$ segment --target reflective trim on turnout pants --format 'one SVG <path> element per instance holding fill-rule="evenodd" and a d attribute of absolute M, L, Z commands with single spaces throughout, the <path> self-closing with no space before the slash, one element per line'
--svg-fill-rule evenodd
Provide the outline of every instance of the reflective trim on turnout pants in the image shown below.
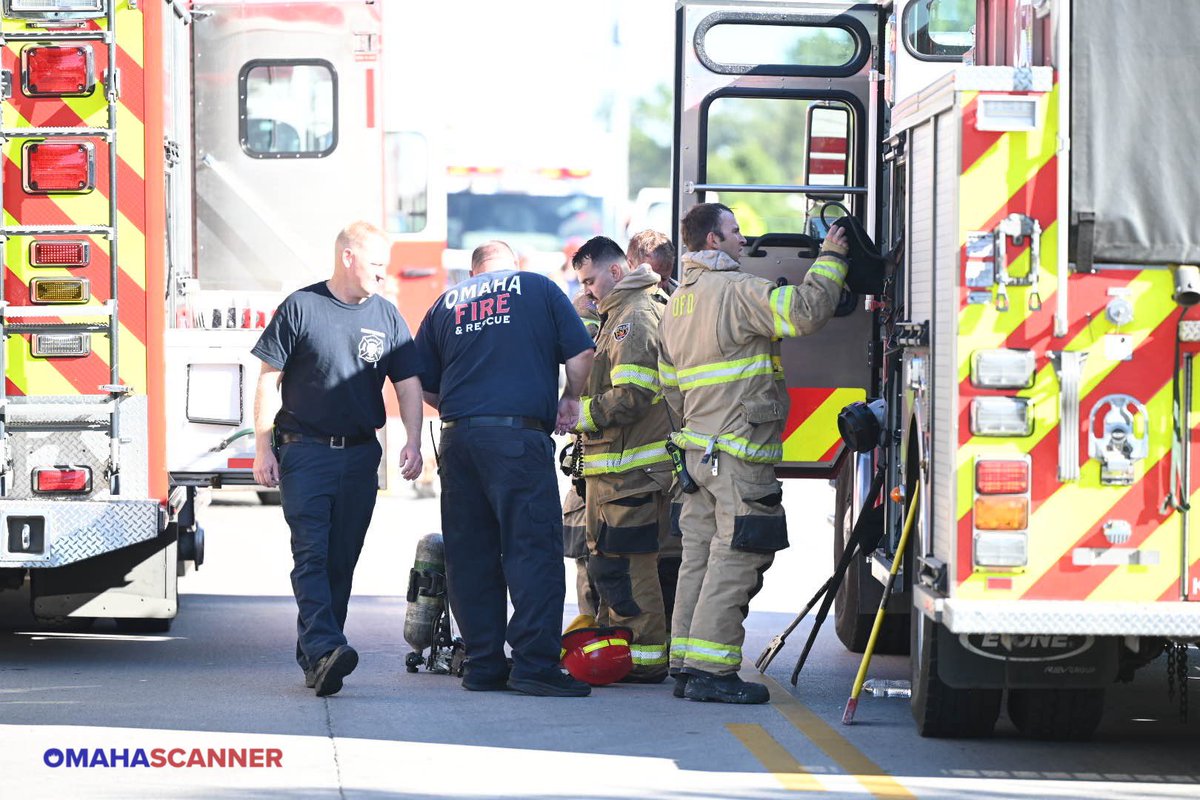
<path fill-rule="evenodd" d="M 711 474 L 711 464 L 701 464 L 702 452 L 686 451 L 687 468 L 700 487 L 696 493 L 683 494 L 679 525 L 683 533 L 683 557 L 680 569 L 673 617 L 670 651 L 670 669 L 725 675 L 739 670 L 750 599 L 762 588 L 763 575 L 773 562 L 774 553 L 733 549 L 734 537 L 764 531 L 776 536 L 785 525 L 783 507 L 774 499 L 779 486 L 770 465 L 745 462 L 725 454 L 720 457 L 717 477 Z M 765 505 L 756 501 L 766 497 Z"/>
<path fill-rule="evenodd" d="M 634 472 L 621 475 L 589 476 L 587 496 L 588 576 L 598 596 L 596 616 L 598 625 L 626 626 L 634 632 L 631 648 L 634 662 L 633 676 L 645 678 L 665 674 L 667 666 L 667 623 L 658 569 L 658 541 L 669 525 L 669 496 L 663 490 L 663 484 L 669 486 L 671 472 L 651 474 Z"/>

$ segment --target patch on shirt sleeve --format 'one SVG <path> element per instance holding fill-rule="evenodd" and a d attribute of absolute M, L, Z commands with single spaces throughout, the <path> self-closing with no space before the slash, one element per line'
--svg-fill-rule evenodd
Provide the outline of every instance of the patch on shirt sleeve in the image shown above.
<path fill-rule="evenodd" d="M 612 334 L 614 341 L 619 342 L 623 341 L 629 334 L 631 330 L 631 323 L 624 323 L 615 328 Z"/>

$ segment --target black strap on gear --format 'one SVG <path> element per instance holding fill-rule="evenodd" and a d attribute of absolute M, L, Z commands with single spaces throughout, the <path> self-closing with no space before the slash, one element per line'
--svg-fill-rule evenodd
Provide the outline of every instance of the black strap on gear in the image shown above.
<path fill-rule="evenodd" d="M 791 676 L 791 685 L 796 685 L 800 673 L 815 642 L 822 625 L 827 616 L 838 590 L 853 559 L 873 551 L 878 545 L 884 534 L 884 510 L 882 505 L 875 504 L 884 484 L 884 472 L 879 468 L 873 477 L 871 485 L 850 537 L 832 575 L 823 587 L 824 597 L 819 608 L 808 638 Z M 895 556 L 902 557 L 902 553 Z"/>

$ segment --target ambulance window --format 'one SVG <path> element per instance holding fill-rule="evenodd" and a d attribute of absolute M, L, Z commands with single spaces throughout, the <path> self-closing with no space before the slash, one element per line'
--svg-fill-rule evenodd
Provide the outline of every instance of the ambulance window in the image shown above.
<path fill-rule="evenodd" d="M 734 68 L 754 65 L 756 73 L 777 74 L 796 67 L 844 67 L 854 60 L 859 48 L 855 38 L 844 28 L 769 24 L 765 22 L 751 23 L 718 23 L 703 33 L 703 54 L 717 65 Z"/>
<path fill-rule="evenodd" d="M 847 178 L 855 174 L 853 166 L 853 111 L 846 103 L 796 98 L 742 97 L 720 97 L 710 102 L 707 115 L 704 183 L 746 186 L 781 186 L 814 183 L 835 183 L 834 170 Z M 719 200 L 735 212 L 744 236 L 758 236 L 768 232 L 808 232 L 806 218 L 817 199 L 801 194 L 750 190 L 719 194 Z M 821 128 L 813 131 L 823 150 L 810 163 L 806 153 L 807 128 L 810 123 Z M 847 201 L 845 195 L 820 196 Z M 842 120 L 841 131 L 835 130 L 837 118 Z"/>
<path fill-rule="evenodd" d="M 335 149 L 337 142 L 337 81 L 332 64 L 325 60 L 305 59 L 301 60 L 254 60 L 244 65 L 239 76 L 239 131 L 241 146 L 248 155 L 257 158 L 310 158 L 327 156 Z"/>
<path fill-rule="evenodd" d="M 418 233 L 425 229 L 428 219 L 428 204 L 430 157 L 428 141 L 423 135 L 413 132 L 388 132 L 385 138 L 385 184 L 387 195 L 387 230 L 395 234 Z"/>
<path fill-rule="evenodd" d="M 976 17 L 976 0 L 917 0 L 905 10 L 902 24 L 905 47 L 917 58 L 929 61 L 960 61 L 964 53 L 974 45 L 974 28 Z"/>

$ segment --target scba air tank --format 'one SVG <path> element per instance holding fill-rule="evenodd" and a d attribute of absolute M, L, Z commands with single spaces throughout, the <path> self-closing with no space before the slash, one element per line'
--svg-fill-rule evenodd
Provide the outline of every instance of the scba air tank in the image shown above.
<path fill-rule="evenodd" d="M 445 553 L 442 534 L 431 533 L 422 537 L 417 545 L 413 567 L 410 572 L 407 599 L 408 603 L 405 618 L 403 634 L 405 640 L 413 650 L 406 658 L 406 666 L 409 672 L 416 672 L 423 659 L 423 651 L 434 644 L 438 625 L 445 606 Z"/>

